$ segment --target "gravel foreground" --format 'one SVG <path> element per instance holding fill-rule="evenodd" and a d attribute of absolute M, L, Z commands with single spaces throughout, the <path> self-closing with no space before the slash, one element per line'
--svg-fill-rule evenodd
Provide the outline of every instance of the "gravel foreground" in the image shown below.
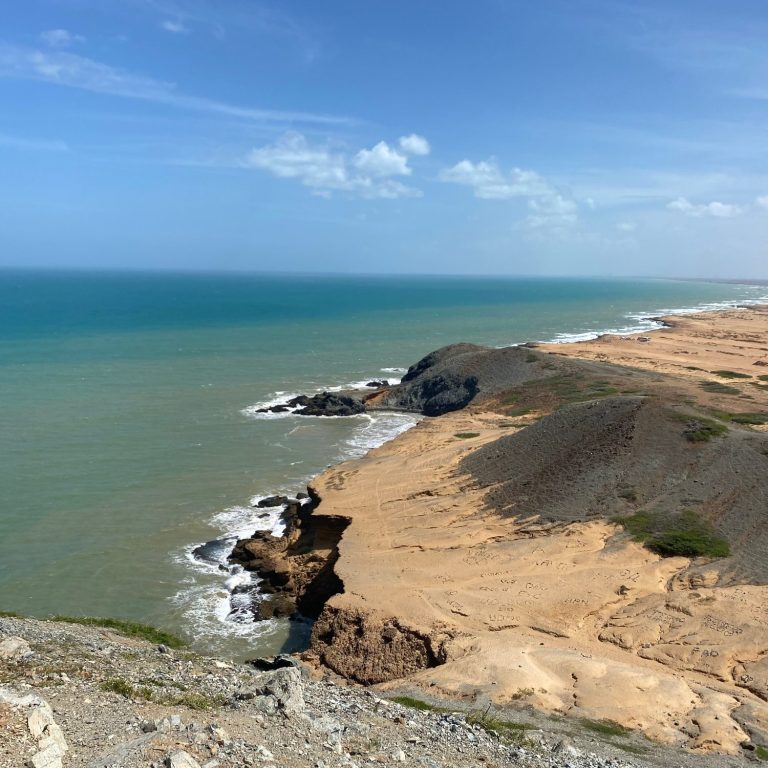
<path fill-rule="evenodd" d="M 0 766 L 118 768 L 149 767 L 206 768 L 252 765 L 325 768 L 376 764 L 425 766 L 524 766 L 532 768 L 631 768 L 643 766 L 743 766 L 743 759 L 669 751 L 641 740 L 637 733 L 619 737 L 579 728 L 573 720 L 518 711 L 514 726 L 502 726 L 499 713 L 448 711 L 424 711 L 383 698 L 380 692 L 313 678 L 311 671 L 286 658 L 287 667 L 265 672 L 246 664 L 235 664 L 123 636 L 113 630 L 49 621 L 0 617 Z"/>

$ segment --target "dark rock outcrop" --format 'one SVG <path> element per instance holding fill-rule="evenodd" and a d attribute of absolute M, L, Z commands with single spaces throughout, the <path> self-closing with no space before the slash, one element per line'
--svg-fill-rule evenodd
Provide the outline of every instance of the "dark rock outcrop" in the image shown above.
<path fill-rule="evenodd" d="M 568 363 L 562 361 L 552 362 L 547 357 L 522 346 L 497 349 L 466 343 L 460 343 L 441 348 L 429 354 L 408 369 L 401 382 L 380 394 L 376 393 L 365 401 L 369 409 L 394 409 L 418 412 L 428 416 L 437 416 L 464 408 L 481 396 L 489 396 L 519 385 L 551 376 Z"/>
<path fill-rule="evenodd" d="M 365 409 L 362 400 L 348 395 L 325 392 L 312 396 L 300 395 L 282 404 L 257 409 L 256 413 L 277 413 L 292 412 L 299 415 L 310 416 L 350 416 L 363 413 Z"/>

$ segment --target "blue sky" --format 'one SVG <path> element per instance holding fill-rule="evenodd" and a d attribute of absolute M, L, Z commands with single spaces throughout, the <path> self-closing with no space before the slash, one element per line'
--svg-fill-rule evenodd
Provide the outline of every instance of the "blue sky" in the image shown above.
<path fill-rule="evenodd" d="M 30 0 L 0 6 L 0 265 L 316 271 L 768 277 L 768 8 L 764 1 L 503 0 L 264 2 L 253 0 Z"/>

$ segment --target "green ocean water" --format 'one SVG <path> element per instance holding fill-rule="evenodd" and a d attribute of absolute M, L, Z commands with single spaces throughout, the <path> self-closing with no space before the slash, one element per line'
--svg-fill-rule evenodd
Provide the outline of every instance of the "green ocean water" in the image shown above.
<path fill-rule="evenodd" d="M 381 377 L 399 377 L 401 370 L 440 345 L 461 340 L 497 345 L 533 340 L 567 339 L 604 330 L 651 327 L 645 317 L 665 311 L 759 300 L 768 292 L 765 286 L 650 280 L 339 277 L 1 271 L 0 284 L 0 609 L 42 616 L 53 614 L 103 615 L 145 621 L 182 634 L 199 650 L 241 656 L 276 650 L 285 634 L 285 624 L 251 624 L 242 611 L 233 617 L 230 589 L 245 577 L 192 557 L 192 549 L 202 542 L 276 524 L 275 516 L 261 521 L 248 503 L 253 496 L 302 490 L 307 479 L 330 464 L 362 452 L 413 423 L 406 415 L 345 418 L 255 417 L 247 408 L 285 396 Z"/>

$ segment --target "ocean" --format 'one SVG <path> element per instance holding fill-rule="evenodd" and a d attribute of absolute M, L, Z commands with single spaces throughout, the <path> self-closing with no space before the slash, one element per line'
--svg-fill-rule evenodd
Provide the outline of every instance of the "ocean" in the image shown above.
<path fill-rule="evenodd" d="M 767 286 L 661 280 L 416 277 L 343 277 L 206 274 L 4 271 L 0 274 L 0 609 L 38 616 L 61 614 L 115 617 L 146 622 L 182 635 L 196 650 L 242 658 L 280 650 L 287 634 L 285 620 L 254 624 L 236 592 L 250 577 L 225 565 L 229 542 L 259 527 L 279 532 L 279 514 L 250 506 L 263 495 L 304 490 L 307 480 L 332 463 L 361 454 L 415 423 L 412 415 L 390 414 L 327 419 L 253 413 L 257 407 L 289 397 L 378 378 L 398 379 L 407 367 L 432 349 L 461 340 L 499 346 L 534 340 L 571 341 L 601 332 L 654 328 L 651 316 L 674 311 L 712 308 L 765 299 Z M 208 561 L 195 556 L 194 548 L 215 538 L 223 541 Z"/>

